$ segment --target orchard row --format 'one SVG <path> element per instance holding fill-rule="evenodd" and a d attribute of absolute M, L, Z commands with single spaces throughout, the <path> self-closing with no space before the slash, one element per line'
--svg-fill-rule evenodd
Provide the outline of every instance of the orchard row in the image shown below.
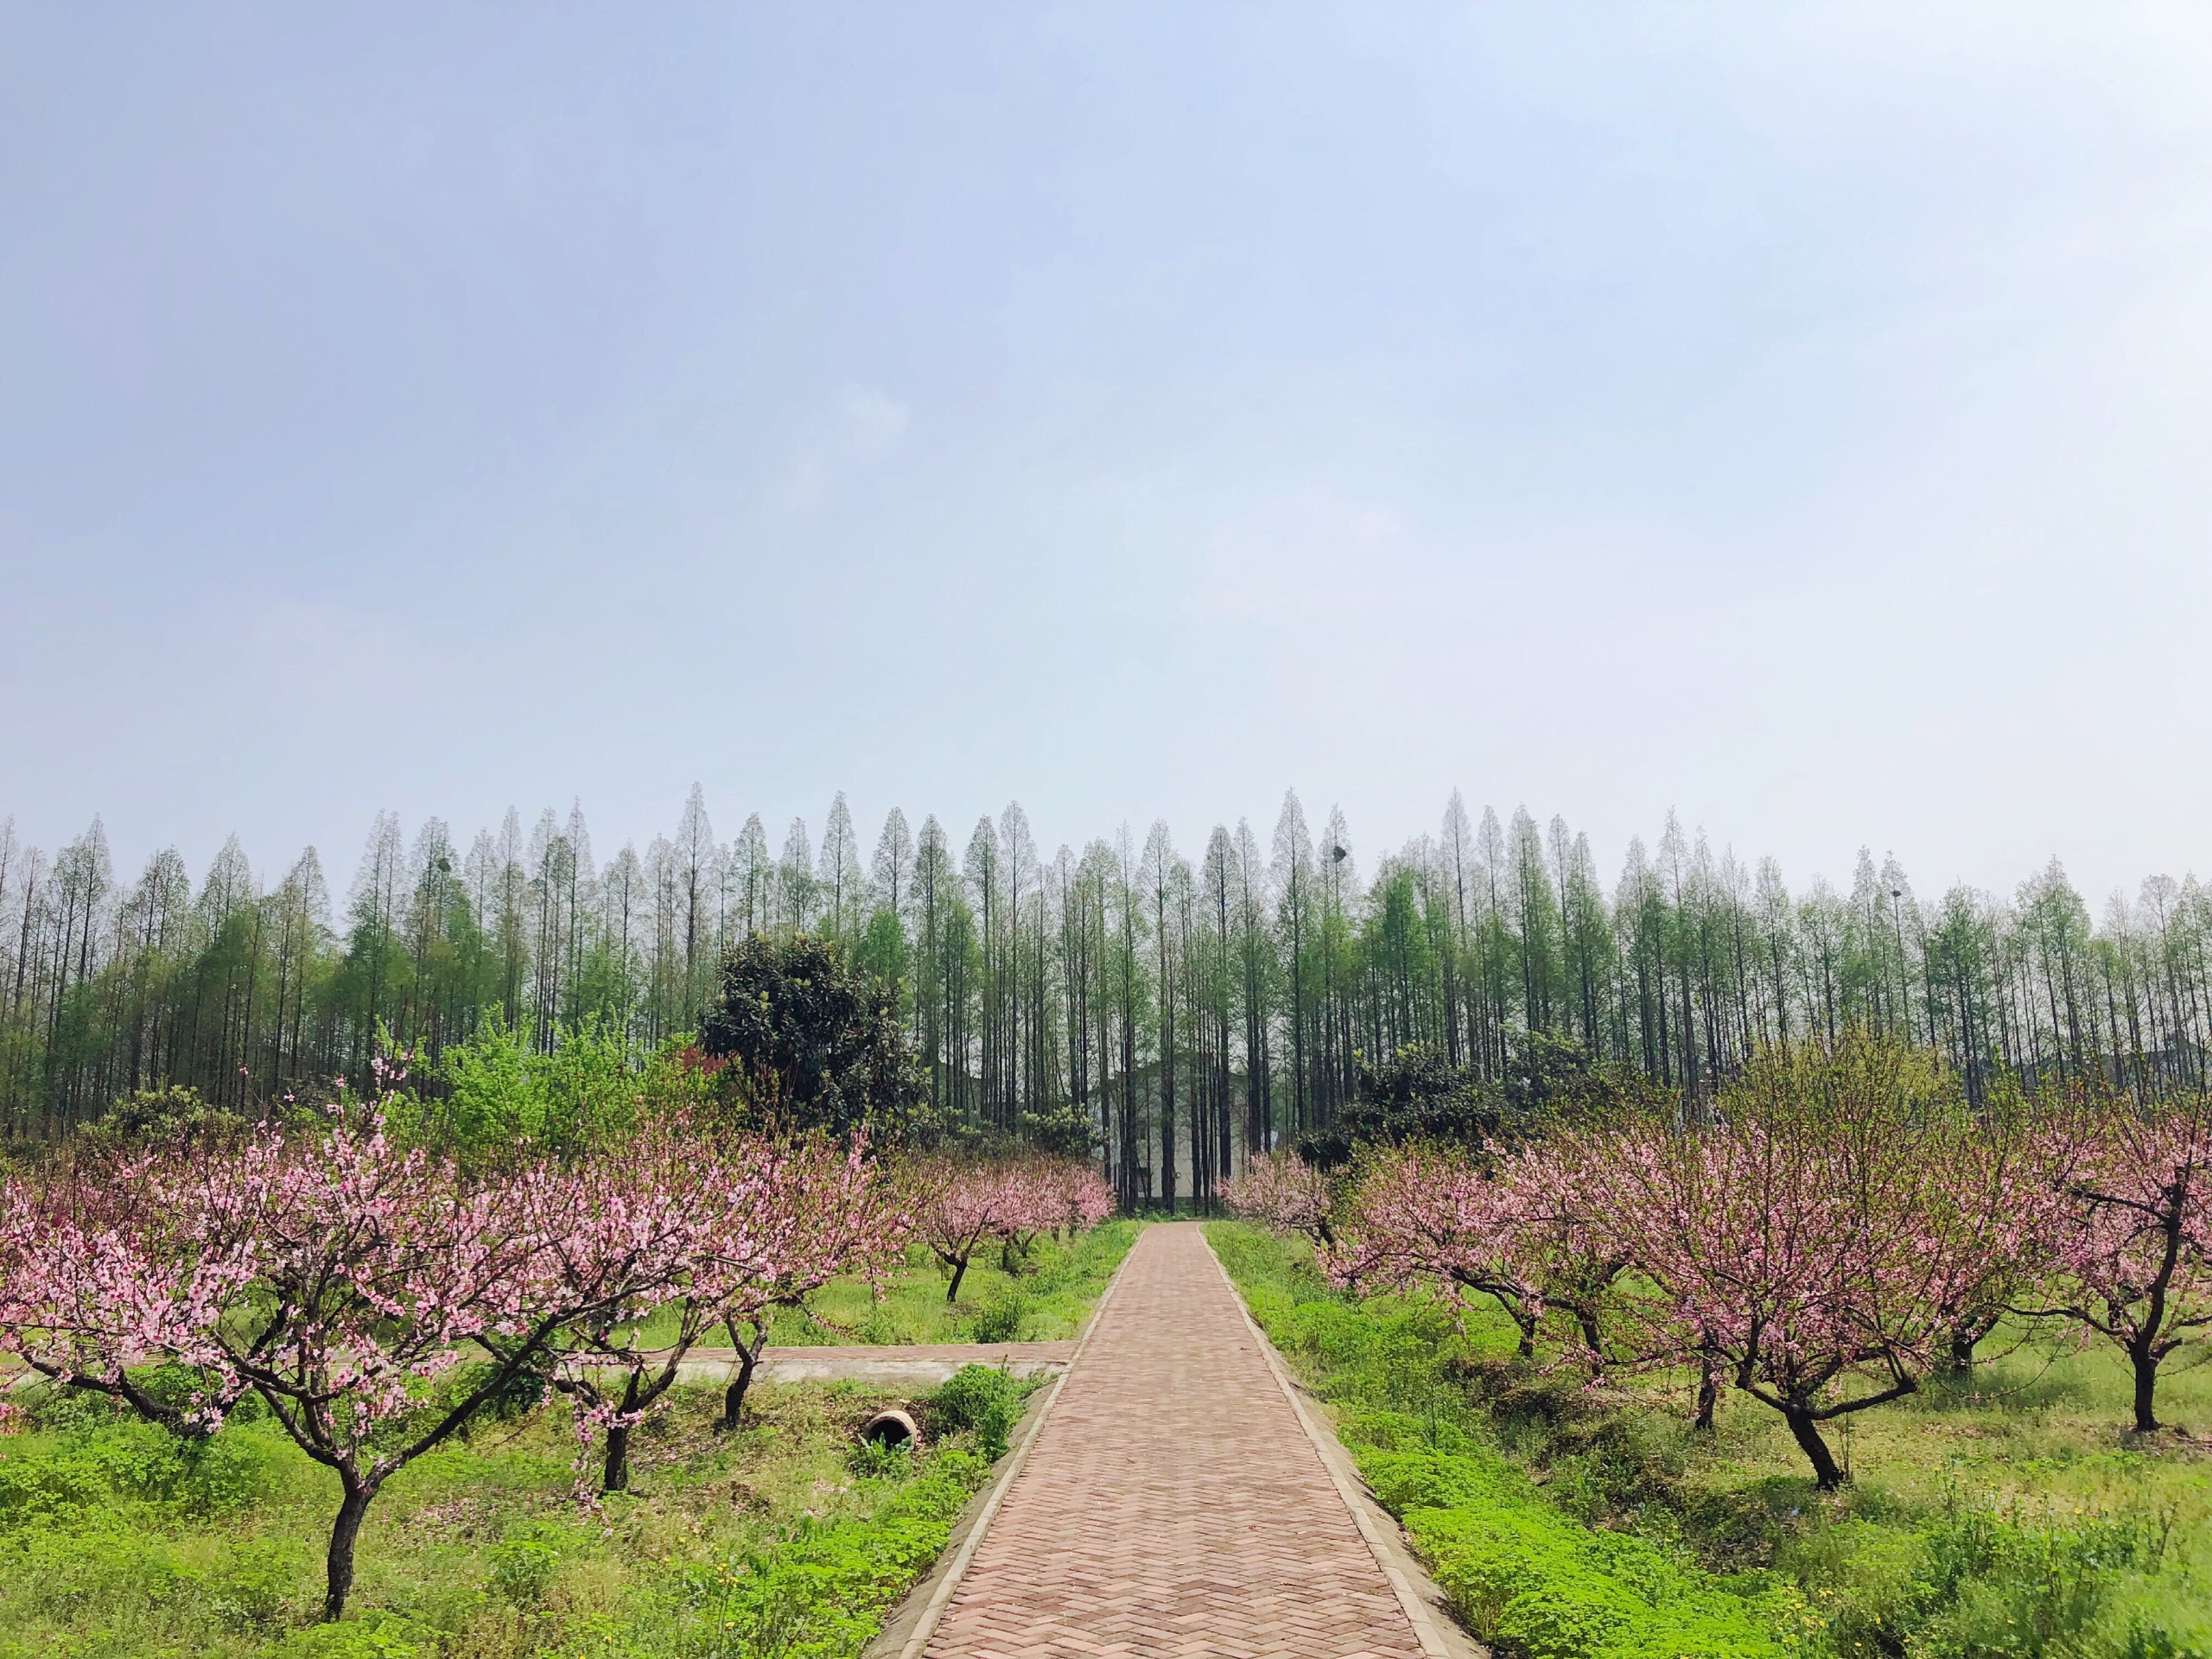
<path fill-rule="evenodd" d="M 1112 1211 L 1111 1195 L 1089 1166 L 1033 1159 L 996 1164 L 877 1158 L 864 1141 L 710 1134 L 680 1112 L 649 1121 L 626 1139 L 561 1162 L 519 1154 L 494 1173 L 473 1174 L 386 1136 L 382 1103 L 336 1109 L 321 1133 L 304 1136 L 270 1126 L 230 1139 L 200 1136 L 131 1154 L 86 1143 L 0 1190 L 0 1345 L 54 1382 L 106 1395 L 183 1435 L 211 1435 L 251 1395 L 311 1459 L 334 1472 L 343 1495 L 329 1541 L 326 1617 L 343 1611 L 361 1521 L 388 1480 L 523 1385 L 555 1387 L 575 1403 L 583 1450 L 604 1434 L 603 1487 L 625 1484 L 629 1432 L 673 1386 L 687 1351 L 725 1329 L 739 1351 L 724 1415 L 734 1425 L 774 1310 L 844 1274 L 880 1278 L 924 1243 L 957 1278 L 979 1249 L 1024 1249 L 1039 1233 L 1091 1226 Z"/>
<path fill-rule="evenodd" d="M 1658 1110 L 1599 1126 L 1558 1126 L 1510 1146 L 1377 1149 L 1346 1175 L 1331 1176 L 1286 1157 L 1255 1160 L 1229 1195 L 1241 1214 L 1309 1236 L 1334 1282 L 1366 1292 L 1428 1290 L 1495 1305 L 1513 1322 L 1522 1357 L 1535 1357 L 1540 1333 L 1555 1334 L 1557 1356 L 1591 1372 L 1664 1370 L 1697 1378 L 1699 1425 L 1730 1386 L 1781 1413 L 1824 1489 L 1843 1480 L 1822 1426 L 1916 1392 L 1933 1374 L 1970 1370 L 1977 1345 L 1998 1332 L 2056 1327 L 2118 1347 L 2133 1370 L 2134 1432 L 2154 1432 L 2160 1365 L 2212 1325 L 2212 1119 L 2200 1098 L 2149 1104 L 2081 1093 L 2057 1103 L 2007 1100 L 1970 1109 L 1951 1076 L 1911 1052 L 1857 1038 L 1835 1046 L 1767 1051 L 1696 1121 Z"/>

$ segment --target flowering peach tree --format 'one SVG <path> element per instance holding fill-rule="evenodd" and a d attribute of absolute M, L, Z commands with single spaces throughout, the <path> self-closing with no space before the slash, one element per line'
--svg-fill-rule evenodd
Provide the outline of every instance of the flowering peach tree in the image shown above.
<path fill-rule="evenodd" d="M 257 1268 L 256 1242 L 246 1230 L 213 1247 L 191 1236 L 192 1218 L 158 1200 L 143 1158 L 133 1163 L 80 1154 L 60 1161 L 37 1181 L 18 1179 L 0 1192 L 0 1344 L 50 1381 L 115 1398 L 181 1435 L 212 1434 L 245 1389 L 212 1333 L 225 1310 L 253 1279 Z M 132 1369 L 167 1362 L 193 1369 L 203 1385 L 187 1403 L 156 1398 L 131 1376 Z M 232 1195 L 241 1209 L 252 1211 L 266 1195 L 246 1188 Z"/>
<path fill-rule="evenodd" d="M 1337 1241 L 1331 1217 L 1336 1199 L 1333 1182 L 1328 1175 L 1289 1153 L 1250 1154 L 1243 1174 L 1221 1183 L 1222 1198 L 1232 1213 L 1279 1233 L 1305 1236 L 1318 1249 L 1333 1246 Z"/>
<path fill-rule="evenodd" d="M 1323 1254 L 1323 1263 L 1335 1283 L 1364 1289 L 1404 1291 L 1423 1287 L 1440 1288 L 1462 1306 L 1471 1295 L 1489 1298 L 1509 1317 L 1518 1332 L 1520 1356 L 1532 1357 L 1544 1300 L 1524 1247 L 1533 1221 L 1524 1188 L 1499 1179 L 1463 1154 L 1416 1144 L 1381 1154 L 1373 1161 L 1354 1192 L 1340 1243 Z"/>
<path fill-rule="evenodd" d="M 1112 1195 L 1090 1166 L 1039 1158 L 1028 1158 L 998 1163 L 970 1163 L 943 1159 L 925 1160 L 909 1166 L 906 1185 L 913 1206 L 914 1233 L 950 1272 L 946 1300 L 955 1300 L 964 1274 L 977 1252 L 994 1242 L 1011 1249 L 1022 1249 L 1039 1232 L 1092 1225 L 1112 1211 Z"/>
<path fill-rule="evenodd" d="M 2139 1112 L 2123 1105 L 2067 1118 L 2050 1126 L 2038 1149 L 2045 1171 L 2040 1185 L 2037 1236 L 2049 1267 L 2050 1304 L 2031 1311 L 2067 1317 L 2123 1351 L 2133 1375 L 2133 1427 L 2139 1433 L 2158 1430 L 2155 1394 L 2160 1367 L 2184 1342 L 2212 1328 L 2212 1121 L 2200 1102 Z"/>
<path fill-rule="evenodd" d="M 1723 1122 L 1685 1128 L 1655 1121 L 1618 1134 L 1603 1153 L 1584 1160 L 1588 1214 L 1648 1281 L 1650 1294 L 1636 1301 L 1643 1362 L 1717 1367 L 1742 1391 L 1780 1413 L 1824 1491 L 1846 1478 L 1822 1433 L 1822 1425 L 1916 1392 L 1925 1374 L 1948 1357 L 1951 1332 L 2031 1244 L 2031 1207 L 2022 1200 L 2030 1170 L 2018 1146 L 1960 1118 L 1891 1052 L 1849 1043 L 1834 1052 L 1764 1056 L 1723 1099 Z"/>
<path fill-rule="evenodd" d="M 581 1301 L 601 1268 L 607 1239 L 628 1236 L 655 1252 L 656 1271 L 637 1275 L 626 1294 L 595 1300 L 537 1351 L 533 1367 L 576 1403 L 580 1448 L 604 1433 L 601 1491 L 627 1489 L 632 1431 L 669 1393 L 688 1354 L 712 1332 L 728 1325 L 736 1340 L 739 1366 L 724 1405 L 727 1421 L 734 1425 L 765 1338 L 767 1313 L 846 1272 L 875 1273 L 897 1258 L 906 1227 L 893 1187 L 858 1135 L 840 1144 L 819 1135 L 784 1141 L 753 1135 L 710 1141 L 683 1112 L 643 1120 L 634 1134 L 566 1172 L 563 1192 L 578 1225 L 554 1245 L 559 1274 Z M 474 1343 L 504 1363 L 531 1338 L 528 1332 L 479 1332 Z"/>
<path fill-rule="evenodd" d="M 4 1328 L 8 1343 L 52 1375 L 142 1404 L 127 1382 L 130 1366 L 160 1359 L 195 1366 L 209 1380 L 190 1414 L 207 1427 L 246 1389 L 253 1389 L 302 1452 L 335 1474 L 342 1494 L 327 1545 L 325 1618 L 340 1617 L 351 1588 L 359 1529 L 375 1497 L 394 1474 L 451 1437 L 576 1324 L 666 1286 L 681 1262 L 682 1223 L 671 1207 L 596 1204 L 569 1172 L 534 1165 L 479 1181 L 385 1138 L 380 1104 L 336 1109 L 321 1137 L 296 1139 L 270 1128 L 228 1149 L 181 1145 L 111 1168 L 103 1183 L 70 1176 L 8 1196 Z M 494 1362 L 448 1398 L 423 1393 L 472 1345 L 484 1345 Z M 103 1306 L 110 1287 L 124 1298 Z"/>

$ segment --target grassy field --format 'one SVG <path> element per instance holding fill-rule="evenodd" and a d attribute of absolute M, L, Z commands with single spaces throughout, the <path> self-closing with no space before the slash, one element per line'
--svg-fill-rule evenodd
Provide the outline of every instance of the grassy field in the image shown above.
<path fill-rule="evenodd" d="M 1778 1582 L 1796 1586 L 1808 1613 L 1783 1634 L 1788 1645 L 1859 1659 L 2073 1655 L 2148 1659 L 2212 1654 L 2212 1440 L 2176 1436 L 2145 1448 L 2122 1433 L 2128 1398 L 2126 1372 L 2106 1351 L 2051 1339 L 1994 1338 L 1969 1382 L 1934 1386 L 1919 1397 L 1858 1415 L 1837 1437 L 1855 1478 L 1840 1495 L 1820 1495 L 1777 1414 L 1738 1394 L 1727 1397 L 1710 1437 L 1688 1428 L 1689 1379 L 1660 1377 L 1591 1389 L 1576 1376 L 1513 1363 L 1514 1332 L 1502 1316 L 1471 1312 L 1463 1333 L 1440 1308 L 1389 1298 L 1357 1304 L 1326 1288 L 1304 1247 L 1231 1224 L 1211 1230 L 1228 1266 L 1294 1367 L 1344 1413 L 1381 1412 L 1413 1424 L 1430 1442 L 1460 1436 L 1470 1451 L 1502 1459 L 1546 1504 L 1597 1533 L 1647 1540 L 1661 1554 L 1750 1594 Z M 2161 1389 L 2162 1415 L 2212 1431 L 2212 1371 L 2183 1356 Z"/>
<path fill-rule="evenodd" d="M 24 1389 L 25 1422 L 0 1439 L 0 1659 L 522 1659 L 524 1655 L 578 1659 L 831 1659 L 856 1651 L 897 1597 L 932 1560 L 952 1520 L 983 1478 L 1020 1385 L 984 1380 L 982 1394 L 1003 1393 L 996 1420 L 977 1415 L 976 1383 L 920 1402 L 935 1442 L 917 1457 L 856 1449 L 854 1430 L 897 1392 L 861 1384 L 754 1386 L 740 1432 L 718 1432 L 719 1389 L 682 1389 L 637 1431 L 632 1491 L 579 1505 L 572 1418 L 558 1398 L 476 1428 L 395 1477 L 364 1527 L 353 1601 L 341 1626 L 314 1627 L 336 1482 L 250 1408 L 204 1446 L 190 1446 L 87 1396 Z M 918 1255 L 877 1300 L 866 1285 L 836 1283 L 818 1294 L 817 1318 L 779 1320 L 774 1339 L 786 1343 L 1046 1339 L 1072 1336 L 1135 1236 L 1135 1224 L 1120 1222 L 1065 1244 L 1041 1240 L 1019 1275 L 977 1264 L 950 1306 L 942 1274 Z"/>
<path fill-rule="evenodd" d="M 906 1268 L 887 1283 L 881 1299 L 860 1281 L 838 1281 L 808 1298 L 807 1311 L 779 1310 L 770 1337 L 776 1344 L 906 1344 L 1071 1340 L 1135 1239 L 1140 1222 L 1110 1221 L 1066 1243 L 1049 1236 L 1037 1240 L 1014 1274 L 1006 1272 L 997 1249 L 978 1255 L 963 1277 L 958 1301 L 947 1302 L 948 1276 L 923 1246 L 910 1246 Z"/>
<path fill-rule="evenodd" d="M 909 1246 L 905 1266 L 878 1287 L 857 1278 L 836 1280 L 807 1297 L 804 1309 L 777 1308 L 769 1330 L 772 1344 L 797 1346 L 1072 1340 L 1144 1224 L 1117 1219 L 1065 1241 L 1044 1236 L 1007 1273 L 996 1249 L 971 1262 L 957 1300 L 947 1300 L 948 1275 L 924 1246 Z M 673 1329 L 672 1313 L 646 1323 L 645 1339 L 651 1344 L 658 1328 Z M 708 1341 L 727 1343 L 728 1334 L 718 1328 Z"/>
<path fill-rule="evenodd" d="M 592 1510 L 572 1500 L 574 1436 L 560 1403 L 480 1427 L 467 1441 L 431 1453 L 395 1478 L 363 1529 L 357 1587 L 346 1624 L 318 1630 L 323 1544 L 337 1497 L 334 1478 L 308 1461 L 266 1421 L 235 1423 L 198 1452 L 82 1396 L 47 1402 L 32 1428 L 0 1441 L 0 1654 L 12 1659 L 131 1656 L 506 1658 L 528 1655 L 693 1656 L 856 1650 L 884 1607 L 931 1560 L 988 1465 L 964 1430 L 914 1457 L 855 1451 L 854 1428 L 893 1393 L 841 1384 L 760 1388 L 744 1429 L 719 1434 L 714 1390 L 684 1390 L 639 1430 L 634 1490 Z"/>

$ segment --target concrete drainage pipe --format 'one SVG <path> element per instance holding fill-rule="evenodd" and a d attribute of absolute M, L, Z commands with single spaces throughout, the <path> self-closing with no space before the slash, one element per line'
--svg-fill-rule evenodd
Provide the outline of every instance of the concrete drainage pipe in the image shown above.
<path fill-rule="evenodd" d="M 918 1450 L 923 1443 L 920 1429 L 914 1418 L 904 1409 L 893 1408 L 877 1412 L 861 1430 L 861 1438 L 865 1442 L 886 1447 L 903 1446 L 911 1450 Z"/>

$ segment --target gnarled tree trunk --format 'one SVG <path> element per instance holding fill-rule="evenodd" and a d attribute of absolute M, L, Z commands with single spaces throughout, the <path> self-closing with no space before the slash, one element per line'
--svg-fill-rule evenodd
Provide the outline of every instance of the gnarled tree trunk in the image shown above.
<path fill-rule="evenodd" d="M 353 1582 L 355 1550 L 359 1529 L 376 1490 L 349 1472 L 340 1471 L 344 1495 L 331 1534 L 327 1556 L 327 1585 L 323 1622 L 334 1622 L 341 1618 Z"/>

